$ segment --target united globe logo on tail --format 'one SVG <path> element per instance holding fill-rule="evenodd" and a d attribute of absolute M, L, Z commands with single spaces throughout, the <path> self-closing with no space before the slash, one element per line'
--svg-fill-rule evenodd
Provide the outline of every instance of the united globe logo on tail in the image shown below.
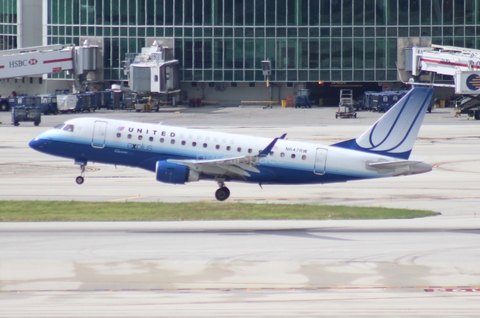
<path fill-rule="evenodd" d="M 428 87 L 415 87 L 400 100 L 383 116 L 361 136 L 355 139 L 335 144 L 335 146 L 340 147 L 390 156 L 403 159 L 408 159 L 412 149 L 427 109 L 433 94 L 433 89 Z"/>

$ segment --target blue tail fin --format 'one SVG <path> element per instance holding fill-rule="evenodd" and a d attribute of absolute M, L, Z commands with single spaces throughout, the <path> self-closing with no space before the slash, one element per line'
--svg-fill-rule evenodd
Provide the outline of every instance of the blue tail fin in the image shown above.
<path fill-rule="evenodd" d="M 403 159 L 408 159 L 414 144 L 425 115 L 427 107 L 429 106 L 433 93 L 433 88 L 427 87 L 414 87 L 372 126 L 363 134 L 358 138 L 345 141 L 332 145 L 332 146 L 385 155 Z"/>

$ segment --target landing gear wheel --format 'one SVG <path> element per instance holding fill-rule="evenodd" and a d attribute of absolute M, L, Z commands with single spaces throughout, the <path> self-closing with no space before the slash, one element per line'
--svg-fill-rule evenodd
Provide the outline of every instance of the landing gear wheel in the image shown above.
<path fill-rule="evenodd" d="M 224 201 L 229 198 L 230 194 L 230 190 L 226 187 L 221 187 L 215 192 L 215 196 L 218 201 Z"/>
<path fill-rule="evenodd" d="M 84 177 L 80 176 L 78 176 L 78 178 L 77 176 L 75 180 L 76 182 L 76 183 L 80 185 L 84 183 Z"/>
<path fill-rule="evenodd" d="M 75 182 L 76 180 L 76 183 L 80 185 L 84 183 L 84 176 L 86 163 L 84 164 L 80 164 L 80 168 L 81 174 L 80 176 L 76 177 Z"/>

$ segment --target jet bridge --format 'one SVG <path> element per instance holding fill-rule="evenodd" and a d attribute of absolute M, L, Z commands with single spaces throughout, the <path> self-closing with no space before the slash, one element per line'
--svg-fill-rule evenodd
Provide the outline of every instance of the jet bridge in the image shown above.
<path fill-rule="evenodd" d="M 53 45 L 36 47 L 32 47 L 10 50 L 0 51 L 0 79 L 14 78 L 54 73 L 58 73 L 64 71 L 72 72 L 74 75 L 75 85 L 76 91 L 82 91 L 81 85 L 84 80 L 83 76 L 89 72 L 95 72 L 97 68 L 98 53 L 99 47 L 95 45 L 90 45 L 87 39 L 83 46 L 67 45 Z"/>
<path fill-rule="evenodd" d="M 125 66 L 125 72 L 129 80 L 131 89 L 136 92 L 140 92 L 167 95 L 172 95 L 180 93 L 179 68 L 179 61 L 173 58 L 173 48 L 167 46 L 158 41 L 154 41 L 151 46 L 142 48 L 142 52 L 137 55 L 131 55 L 127 60 Z"/>
<path fill-rule="evenodd" d="M 433 44 L 429 47 L 423 47 L 413 46 L 405 49 L 405 71 L 410 71 L 413 76 L 419 76 L 423 73 L 426 72 L 452 76 L 454 80 L 454 84 L 455 94 L 464 95 L 468 95 L 469 99 L 465 99 L 465 103 L 457 106 L 457 113 L 466 113 L 473 114 L 474 119 L 480 119 L 480 99 L 477 94 L 480 94 L 480 50 L 449 46 L 435 45 Z"/>
<path fill-rule="evenodd" d="M 429 47 L 418 47 L 414 46 L 406 49 L 405 71 L 411 71 L 413 76 L 418 76 L 423 72 L 429 72 L 444 75 L 448 75 L 453 76 L 455 83 L 455 94 L 478 94 L 480 88 L 480 50 L 470 49 L 450 46 L 432 45 Z M 474 79 L 479 76 L 477 80 Z"/>

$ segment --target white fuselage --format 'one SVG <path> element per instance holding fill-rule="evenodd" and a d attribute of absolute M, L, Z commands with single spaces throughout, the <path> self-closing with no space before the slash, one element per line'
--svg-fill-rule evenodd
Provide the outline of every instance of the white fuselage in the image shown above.
<path fill-rule="evenodd" d="M 37 150 L 52 154 L 73 159 L 77 162 L 96 162 L 132 166 L 155 171 L 155 163 L 159 160 L 177 159 L 190 160 L 215 160 L 258 155 L 272 140 L 265 138 L 154 124 L 98 118 L 80 118 L 67 121 L 61 129 L 52 129 L 37 137 L 37 140 L 49 141 Z M 237 181 L 250 181 L 260 183 L 288 183 L 293 184 L 338 182 L 369 178 L 389 177 L 398 174 L 393 170 L 384 170 L 372 169 L 368 164 L 393 161 L 391 157 L 324 145 L 279 139 L 268 156 L 260 159 L 257 166 L 259 173 L 248 172 L 249 176 L 243 176 Z M 218 174 L 219 166 L 204 165 L 199 172 L 205 177 Z M 227 178 L 233 180 L 237 178 Z"/>

